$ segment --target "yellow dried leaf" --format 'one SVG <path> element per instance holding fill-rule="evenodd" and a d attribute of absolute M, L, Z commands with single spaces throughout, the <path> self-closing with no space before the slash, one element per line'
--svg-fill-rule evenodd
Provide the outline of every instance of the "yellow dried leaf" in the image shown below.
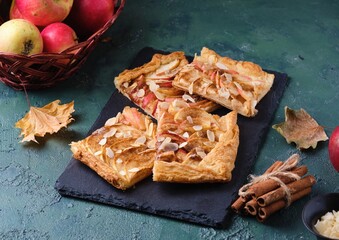
<path fill-rule="evenodd" d="M 70 114 L 74 112 L 74 101 L 67 104 L 59 105 L 60 100 L 56 100 L 40 108 L 36 107 L 31 107 L 28 113 L 14 125 L 17 128 L 21 128 L 21 132 L 20 136 L 24 136 L 21 142 L 29 141 L 33 141 L 38 143 L 35 137 L 43 137 L 46 133 L 50 133 L 50 134 L 58 132 L 62 127 L 66 127 L 73 119 Z"/>
<path fill-rule="evenodd" d="M 307 149 L 311 147 L 315 149 L 319 141 L 324 141 L 329 140 L 325 132 L 323 127 L 319 126 L 317 122 L 303 109 L 298 110 L 294 110 L 287 107 L 285 107 L 285 122 L 273 125 L 272 127 L 278 131 L 285 138 L 288 143 L 295 142 L 297 149 Z"/>

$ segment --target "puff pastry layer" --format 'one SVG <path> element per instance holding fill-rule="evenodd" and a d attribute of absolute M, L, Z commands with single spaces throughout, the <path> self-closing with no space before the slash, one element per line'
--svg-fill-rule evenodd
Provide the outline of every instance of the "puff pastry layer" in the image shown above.
<path fill-rule="evenodd" d="M 211 101 L 196 95 L 189 94 L 181 89 L 173 87 L 172 83 L 175 76 L 188 62 L 183 52 L 178 51 L 166 55 L 158 54 L 153 55 L 151 61 L 137 68 L 125 70 L 117 76 L 114 80 L 115 85 L 118 90 L 146 112 L 146 113 L 155 118 L 157 118 L 157 108 L 159 103 L 164 102 L 170 102 L 176 99 L 184 99 L 191 107 L 198 107 L 207 111 L 212 111 L 218 108 L 219 105 Z"/>
<path fill-rule="evenodd" d="M 125 107 L 124 110 L 115 117 L 108 120 L 103 127 L 95 131 L 88 137 L 80 141 L 71 143 L 71 148 L 74 158 L 82 162 L 88 166 L 104 179 L 115 187 L 124 190 L 131 187 L 138 182 L 152 174 L 152 170 L 156 152 L 155 147 L 155 142 L 156 124 L 147 116 L 141 113 L 135 108 Z"/>
<path fill-rule="evenodd" d="M 201 109 L 183 107 L 182 103 L 174 102 L 168 105 L 159 107 L 161 115 L 158 120 L 157 135 L 157 155 L 153 169 L 153 181 L 188 183 L 215 182 L 226 182 L 231 180 L 236 158 L 239 142 L 239 129 L 237 123 L 237 113 L 233 111 L 224 116 L 213 115 Z"/>
<path fill-rule="evenodd" d="M 174 86 L 189 92 L 191 94 L 196 94 L 220 104 L 227 108 L 237 111 L 240 114 L 247 117 L 255 116 L 257 112 L 256 105 L 267 93 L 270 89 L 274 80 L 274 75 L 263 71 L 261 67 L 255 63 L 244 61 L 237 61 L 227 57 L 222 57 L 214 51 L 204 47 L 201 51 L 201 55 L 194 58 L 193 62 L 182 68 L 173 81 Z"/>

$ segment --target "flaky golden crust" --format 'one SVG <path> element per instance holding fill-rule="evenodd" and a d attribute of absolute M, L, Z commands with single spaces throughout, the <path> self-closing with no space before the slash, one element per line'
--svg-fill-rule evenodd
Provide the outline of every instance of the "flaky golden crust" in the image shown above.
<path fill-rule="evenodd" d="M 146 113 L 155 118 L 157 118 L 157 107 L 160 102 L 169 102 L 178 99 L 184 98 L 190 106 L 197 106 L 207 111 L 212 111 L 218 108 L 220 105 L 196 95 L 192 96 L 188 94 L 184 91 L 173 87 L 172 82 L 175 76 L 188 62 L 183 52 L 177 51 L 166 55 L 158 54 L 153 55 L 151 61 L 139 67 L 133 69 L 125 70 L 114 79 L 115 86 L 121 93 L 143 109 Z"/>
<path fill-rule="evenodd" d="M 149 117 L 142 114 L 134 108 L 125 107 L 124 111 L 116 117 L 108 120 L 105 125 L 94 132 L 86 138 L 77 142 L 71 142 L 71 148 L 74 158 L 82 162 L 92 169 L 100 176 L 116 188 L 124 190 L 131 187 L 138 182 L 151 175 L 156 152 L 154 138 L 155 137 L 156 125 L 151 121 Z"/>
<path fill-rule="evenodd" d="M 92 153 L 90 153 L 84 143 L 80 141 L 81 142 L 76 142 L 71 144 L 71 149 L 73 153 L 73 157 L 86 165 L 96 172 L 98 175 L 104 179 L 109 183 L 118 189 L 125 190 L 133 186 L 138 182 L 151 175 L 152 171 L 153 164 L 150 162 L 147 164 L 150 165 L 143 168 L 139 170 L 137 174 L 132 177 L 128 179 L 126 178 L 122 178 L 120 174 L 115 170 L 113 169 L 106 163 L 97 159 Z M 155 159 L 155 151 L 149 151 L 149 154 L 144 156 L 145 159 Z"/>
<path fill-rule="evenodd" d="M 221 182 L 226 182 L 231 180 L 238 148 L 239 144 L 239 128 L 237 124 L 237 113 L 233 111 L 222 117 L 216 115 L 212 115 L 200 109 L 184 108 L 178 111 L 173 111 L 169 108 L 167 112 L 164 111 L 158 123 L 157 138 L 158 143 L 157 154 L 153 169 L 153 180 L 156 181 L 184 183 Z"/>
<path fill-rule="evenodd" d="M 247 117 L 254 117 L 257 113 L 256 104 L 268 93 L 274 81 L 274 75 L 263 71 L 261 67 L 255 63 L 244 61 L 237 61 L 227 57 L 222 57 L 214 51 L 204 47 L 201 52 L 201 55 L 195 57 L 192 63 L 187 65 L 178 73 L 173 82 L 174 86 L 194 94 L 202 96 L 228 108 L 236 111 L 240 114 Z"/>
<path fill-rule="evenodd" d="M 188 63 L 188 62 L 184 54 L 184 52 L 179 51 L 166 55 L 158 54 L 154 54 L 152 57 L 151 61 L 139 67 L 132 69 L 127 69 L 125 70 L 117 76 L 114 80 L 115 85 L 118 90 L 121 91 L 124 89 L 123 84 L 137 78 L 141 75 L 149 74 L 150 73 L 154 72 L 158 69 L 159 69 L 161 65 L 164 65 L 169 63 L 175 60 L 179 60 L 180 61 L 178 65 L 178 67 L 182 67 Z"/>

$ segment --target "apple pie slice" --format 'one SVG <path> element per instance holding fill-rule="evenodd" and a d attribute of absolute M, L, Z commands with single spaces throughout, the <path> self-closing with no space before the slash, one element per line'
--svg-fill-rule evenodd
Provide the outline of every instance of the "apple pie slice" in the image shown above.
<path fill-rule="evenodd" d="M 203 98 L 197 95 L 193 95 L 172 86 L 172 81 L 181 68 L 185 66 L 188 62 L 183 52 L 178 51 L 166 55 L 160 54 L 154 54 L 150 62 L 147 63 L 142 66 L 129 70 L 125 70 L 114 79 L 115 86 L 120 92 L 141 108 L 148 114 L 156 119 L 157 117 L 157 107 L 160 102 L 170 102 L 176 99 L 183 99 L 191 106 L 198 107 L 207 111 L 212 111 L 218 108 L 219 105 L 209 100 Z"/>
<path fill-rule="evenodd" d="M 222 57 L 214 51 L 204 47 L 201 51 L 201 55 L 194 58 L 193 62 L 182 68 L 173 81 L 174 86 L 189 92 L 191 94 L 196 94 L 202 96 L 239 113 L 244 116 L 249 117 L 255 116 L 257 113 L 256 105 L 267 93 L 270 89 L 274 80 L 274 75 L 263 71 L 261 67 L 255 63 L 243 61 L 237 61 L 226 57 Z"/>
<path fill-rule="evenodd" d="M 213 115 L 201 109 L 190 107 L 183 107 L 182 103 L 175 101 L 169 105 L 162 104 L 159 108 L 159 117 L 157 131 L 157 141 L 156 146 L 157 150 L 157 154 L 153 169 L 153 181 L 188 183 L 217 182 L 226 182 L 231 180 L 236 158 L 239 142 L 239 129 L 237 123 L 237 113 L 233 111 L 224 116 Z"/>
<path fill-rule="evenodd" d="M 75 159 L 79 160 L 88 166 L 104 179 L 115 187 L 124 190 L 132 186 L 143 179 L 152 174 L 152 169 L 156 153 L 155 146 L 155 142 L 156 124 L 147 116 L 141 113 L 135 108 L 125 107 L 122 113 L 118 113 L 116 117 L 111 118 L 106 122 L 104 126 L 95 131 L 88 137 L 80 141 L 71 143 L 71 150 Z"/>

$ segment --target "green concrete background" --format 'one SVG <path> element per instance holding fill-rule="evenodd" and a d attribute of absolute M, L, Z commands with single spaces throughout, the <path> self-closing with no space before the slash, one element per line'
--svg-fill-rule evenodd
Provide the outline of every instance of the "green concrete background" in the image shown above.
<path fill-rule="evenodd" d="M 199 0 L 189 1 L 170 0 L 166 1 L 143 0 L 127 1 L 125 9 L 113 27 L 104 35 L 112 40 L 99 44 L 79 72 L 70 79 L 51 89 L 27 92 L 33 106 L 42 106 L 58 98 L 64 103 L 75 101 L 75 121 L 59 133 L 48 136 L 38 144 L 20 144 L 19 131 L 13 125 L 29 110 L 25 94 L 0 83 L 0 239 L 149 239 L 310 239 L 314 238 L 303 225 L 301 215 L 303 207 L 310 198 L 319 194 L 330 192 L 339 192 L 339 175 L 330 164 L 327 151 L 328 141 L 320 143 L 316 149 L 299 152 L 294 145 L 288 144 L 274 129 L 269 129 L 251 173 L 259 174 L 277 159 L 284 160 L 294 153 L 301 153 L 302 163 L 307 165 L 310 173 L 315 175 L 317 182 L 311 194 L 271 217 L 264 225 L 251 218 L 233 216 L 230 226 L 224 230 L 213 229 L 164 218 L 60 196 L 54 189 L 55 182 L 67 165 L 71 156 L 68 144 L 84 137 L 114 90 L 113 77 L 127 67 L 140 48 L 147 46 L 168 51 L 182 50 L 191 55 L 200 51 L 201 47 L 206 46 L 232 58 L 253 61 L 268 69 L 287 73 L 290 77 L 288 86 L 274 117 L 272 124 L 284 121 L 284 106 L 296 109 L 303 108 L 323 126 L 328 136 L 339 123 L 339 44 L 339 1 L 332 0 L 292 1 L 245 0 L 241 1 L 224 0 L 206 1 Z"/>

